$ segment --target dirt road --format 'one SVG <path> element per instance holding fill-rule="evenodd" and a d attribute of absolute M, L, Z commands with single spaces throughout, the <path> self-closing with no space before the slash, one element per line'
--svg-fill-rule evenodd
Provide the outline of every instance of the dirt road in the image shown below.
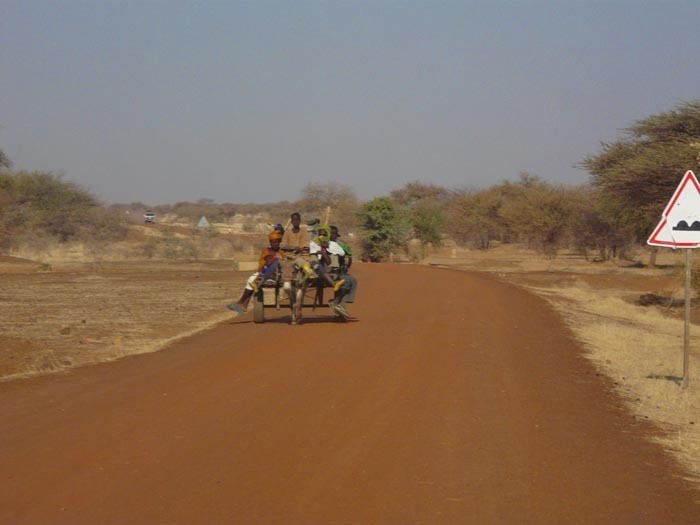
<path fill-rule="evenodd" d="M 678 470 L 659 448 L 643 438 L 654 430 L 626 415 L 559 320 L 541 299 L 484 275 L 414 266 L 357 265 L 358 301 L 350 310 L 359 320 L 345 324 L 329 322 L 327 311 L 307 312 L 304 325 L 289 326 L 283 312 L 271 312 L 265 325 L 255 325 L 250 317 L 232 321 L 155 354 L 137 356 L 52 377 L 0 383 L 0 524 L 124 524 L 301 523 L 305 524 L 568 523 L 698 523 L 698 493 L 680 478 Z"/>

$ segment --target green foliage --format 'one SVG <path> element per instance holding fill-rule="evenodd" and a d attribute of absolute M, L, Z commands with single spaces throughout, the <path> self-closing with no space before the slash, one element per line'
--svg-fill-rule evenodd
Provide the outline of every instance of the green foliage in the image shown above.
<path fill-rule="evenodd" d="M 600 191 L 601 214 L 607 222 L 618 224 L 621 231 L 633 236 L 632 240 L 643 243 L 658 221 L 665 206 L 686 171 L 697 167 L 700 150 L 700 102 L 680 104 L 675 110 L 647 117 L 626 128 L 626 137 L 609 144 L 603 144 L 600 154 L 585 157 L 580 164 L 592 174 L 592 185 Z"/>
<path fill-rule="evenodd" d="M 409 217 L 410 223 L 413 230 L 413 235 L 425 245 L 430 244 L 436 247 L 441 246 L 443 241 L 443 235 L 447 220 L 443 207 L 435 202 L 426 202 L 418 204 L 411 209 Z"/>
<path fill-rule="evenodd" d="M 419 239 L 424 246 L 429 244 L 439 247 L 442 243 L 447 221 L 447 216 L 445 212 L 445 208 L 451 197 L 450 192 L 439 186 L 414 181 L 407 184 L 402 188 L 392 191 L 390 195 L 393 202 L 400 208 L 407 209 L 413 237 Z"/>
<path fill-rule="evenodd" d="M 13 218 L 15 226 L 30 229 L 38 229 L 65 240 L 76 234 L 81 224 L 85 222 L 88 212 L 99 205 L 95 198 L 72 183 L 61 181 L 61 175 L 57 176 L 50 173 L 34 172 L 18 172 L 12 176 L 12 185 L 11 190 L 13 202 L 12 210 L 14 214 Z"/>
<path fill-rule="evenodd" d="M 390 198 L 380 196 L 364 204 L 357 213 L 357 218 L 360 229 L 360 235 L 363 251 L 363 259 L 375 262 L 387 260 L 390 253 L 404 249 L 410 227 L 410 223 L 406 211 L 394 204 Z"/>

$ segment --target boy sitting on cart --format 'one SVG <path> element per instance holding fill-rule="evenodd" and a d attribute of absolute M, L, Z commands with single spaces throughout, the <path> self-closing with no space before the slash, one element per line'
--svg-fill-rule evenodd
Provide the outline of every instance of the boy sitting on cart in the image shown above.
<path fill-rule="evenodd" d="M 310 243 L 310 254 L 313 259 L 311 266 L 318 275 L 322 282 L 334 290 L 334 298 L 328 302 L 329 307 L 336 315 L 340 315 L 346 318 L 350 315 L 340 301 L 344 292 L 343 287 L 345 280 L 342 275 L 335 275 L 336 279 L 334 279 L 331 270 L 333 266 L 334 255 L 336 259 L 345 256 L 345 250 L 336 241 L 331 239 L 331 228 L 326 225 L 322 225 L 317 228 L 317 235 Z"/>

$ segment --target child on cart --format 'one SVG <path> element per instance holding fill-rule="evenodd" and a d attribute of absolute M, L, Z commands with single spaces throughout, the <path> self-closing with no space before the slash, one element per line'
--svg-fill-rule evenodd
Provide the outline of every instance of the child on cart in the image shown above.
<path fill-rule="evenodd" d="M 314 270 L 323 281 L 336 292 L 340 289 L 344 283 L 343 279 L 336 281 L 333 280 L 330 274 L 330 269 L 332 261 L 331 255 L 342 256 L 346 254 L 343 248 L 336 242 L 331 240 L 330 235 L 330 227 L 323 225 L 318 227 L 316 236 L 310 241 L 310 254 L 313 259 L 311 265 Z"/>

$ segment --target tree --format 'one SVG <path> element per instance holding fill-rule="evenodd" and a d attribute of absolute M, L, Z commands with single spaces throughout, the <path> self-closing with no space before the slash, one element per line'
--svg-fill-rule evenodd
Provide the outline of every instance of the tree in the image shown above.
<path fill-rule="evenodd" d="M 413 232 L 414 237 L 420 240 L 423 245 L 431 244 L 436 247 L 442 245 L 443 235 L 447 221 L 444 209 L 441 205 L 435 202 L 425 202 L 417 205 L 412 208 L 410 212 L 409 219 Z"/>
<path fill-rule="evenodd" d="M 398 207 L 409 209 L 409 219 L 413 232 L 413 236 L 421 241 L 423 245 L 430 244 L 437 246 L 441 245 L 447 220 L 445 209 L 451 197 L 450 192 L 444 188 L 436 185 L 416 181 L 408 183 L 402 188 L 391 192 L 390 196 L 392 200 Z"/>
<path fill-rule="evenodd" d="M 375 262 L 387 260 L 391 253 L 404 248 L 410 228 L 410 224 L 405 210 L 395 205 L 389 197 L 378 197 L 364 204 L 356 214 L 360 229 L 360 237 L 363 248 L 363 259 Z"/>
<path fill-rule="evenodd" d="M 658 222 L 665 206 L 686 170 L 697 168 L 700 151 L 700 101 L 679 104 L 675 110 L 647 117 L 626 128 L 624 137 L 612 143 L 602 143 L 602 152 L 584 158 L 580 165 L 590 172 L 593 186 L 600 190 L 601 208 L 606 220 L 619 225 L 620 229 L 629 233 L 635 242 L 643 242 Z M 654 265 L 654 249 L 649 263 Z"/>
<path fill-rule="evenodd" d="M 533 248 L 552 257 L 556 256 L 559 249 L 569 240 L 571 211 L 574 203 L 574 193 L 569 189 L 564 187 L 551 185 L 528 173 L 520 173 L 521 181 L 510 193 L 510 197 L 504 200 L 499 213 L 504 222 L 513 235 Z"/>
<path fill-rule="evenodd" d="M 478 249 L 488 249 L 492 241 L 512 242 L 517 241 L 524 243 L 536 250 L 553 257 L 561 247 L 569 245 L 573 238 L 573 218 L 579 216 L 574 213 L 580 193 L 577 189 L 551 185 L 526 172 L 521 172 L 519 176 L 519 181 L 515 183 L 506 181 L 501 184 L 478 192 L 464 191 L 455 196 L 449 207 L 450 218 L 449 232 L 457 243 L 466 244 Z"/>
<path fill-rule="evenodd" d="M 8 170 L 12 168 L 12 163 L 10 160 L 2 150 L 0 150 L 0 169 L 8 169 Z"/>
<path fill-rule="evenodd" d="M 618 257 L 624 257 L 632 244 L 633 235 L 626 231 L 607 214 L 604 207 L 604 201 L 600 195 L 600 191 L 590 186 L 583 186 L 573 189 L 569 218 L 572 246 L 588 257 L 589 250 L 594 250 L 600 260 L 607 260 Z"/>
<path fill-rule="evenodd" d="M 417 181 L 407 183 L 404 187 L 397 190 L 393 190 L 390 194 L 391 197 L 398 205 L 410 207 L 427 202 L 446 204 L 451 198 L 451 193 L 446 189 L 436 185 L 424 183 Z"/>
<path fill-rule="evenodd" d="M 62 176 L 50 173 L 21 171 L 13 173 L 0 173 L 0 233 L 3 237 L 2 241 L 6 245 L 11 239 L 28 232 L 43 233 L 64 241 L 78 234 L 83 227 L 93 224 L 92 214 L 94 209 L 100 206 L 99 201 L 88 192 L 71 182 L 62 181 Z"/>
<path fill-rule="evenodd" d="M 302 189 L 301 198 L 296 204 L 297 208 L 303 215 L 312 215 L 324 221 L 326 209 L 331 208 L 331 222 L 346 232 L 355 228 L 355 213 L 359 205 L 358 200 L 353 190 L 348 186 L 332 182 L 319 183 L 311 182 Z"/>
<path fill-rule="evenodd" d="M 491 241 L 500 237 L 503 230 L 503 222 L 500 216 L 500 211 L 503 201 L 499 187 L 476 192 L 462 192 L 454 198 L 449 208 L 449 215 L 448 232 L 457 244 L 468 245 L 474 248 L 485 250 L 489 248 Z"/>

